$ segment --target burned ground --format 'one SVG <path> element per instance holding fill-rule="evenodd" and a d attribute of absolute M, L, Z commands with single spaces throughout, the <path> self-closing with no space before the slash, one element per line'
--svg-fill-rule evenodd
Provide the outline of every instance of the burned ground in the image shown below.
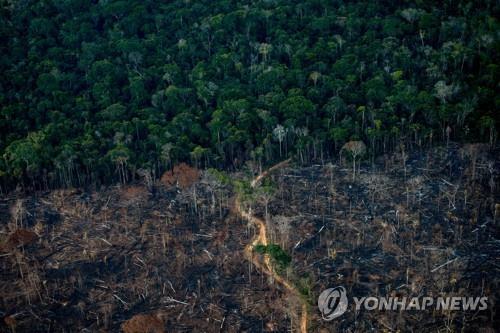
<path fill-rule="evenodd" d="M 485 154 L 478 160 L 474 177 L 470 160 L 463 156 L 461 148 L 451 146 L 423 152 L 414 152 L 406 162 L 406 172 L 399 155 L 391 156 L 391 162 L 364 166 L 354 182 L 349 165 L 327 164 L 285 169 L 275 173 L 273 181 L 279 189 L 275 197 L 269 204 L 269 228 L 274 231 L 276 243 L 282 243 L 279 228 L 272 216 L 288 217 L 291 225 L 285 248 L 292 255 L 294 279 L 311 303 L 311 331 L 422 331 L 475 331 L 499 327 L 496 304 L 500 277 L 498 262 L 500 254 L 498 204 L 498 173 L 499 167 L 498 154 Z M 397 296 L 401 297 L 428 296 L 489 296 L 489 310 L 479 312 L 395 311 L 354 311 L 352 305 L 343 316 L 331 322 L 322 321 L 315 305 L 318 295 L 323 289 L 340 285 L 345 287 L 349 296 Z M 259 213 L 264 216 L 262 206 Z"/>
<path fill-rule="evenodd" d="M 174 183 L 156 185 L 154 191 L 140 184 L 102 189 L 98 191 L 62 190 L 22 197 L 13 195 L 0 200 L 0 269 L 0 331 L 32 332 L 97 331 L 135 331 L 146 321 L 153 332 L 163 325 L 166 332 L 252 332 L 297 330 L 299 303 L 244 259 L 243 250 L 256 231 L 232 211 L 234 192 L 204 172 L 196 183 L 177 188 Z M 313 332 L 344 331 L 352 332 L 429 330 L 475 331 L 498 328 L 496 303 L 499 280 L 499 222 L 498 153 L 469 154 L 462 146 L 412 152 L 405 164 L 398 153 L 373 162 L 365 160 L 354 181 L 350 164 L 323 163 L 306 166 L 295 165 L 275 171 L 271 176 L 272 196 L 262 201 L 257 193 L 252 204 L 255 214 L 265 217 L 265 203 L 268 207 L 267 221 L 270 237 L 292 256 L 292 265 L 281 273 L 298 287 L 310 305 L 309 331 Z M 321 290 L 338 285 L 345 286 L 350 296 L 489 296 L 489 309 L 481 312 L 351 311 L 331 322 L 323 322 L 315 304 Z"/>
<path fill-rule="evenodd" d="M 280 299 L 280 292 L 244 261 L 242 249 L 252 236 L 253 229 L 230 213 L 231 195 L 227 188 L 202 180 L 195 185 L 185 189 L 159 186 L 154 196 L 142 185 L 112 188 L 101 191 L 87 192 L 75 190 L 62 190 L 21 199 L 10 197 L 1 201 L 1 238 L 6 247 L 0 255 L 1 278 L 0 291 L 1 331 L 9 331 L 9 327 L 19 332 L 48 331 L 119 331 L 121 327 L 132 333 L 143 318 L 160 318 L 156 323 L 163 322 L 168 332 L 190 332 L 197 330 L 211 332 L 234 331 L 260 332 L 265 325 L 281 328 L 286 326 L 285 315 L 272 305 L 275 299 Z M 24 243 L 17 236 L 28 233 L 38 238 Z"/>

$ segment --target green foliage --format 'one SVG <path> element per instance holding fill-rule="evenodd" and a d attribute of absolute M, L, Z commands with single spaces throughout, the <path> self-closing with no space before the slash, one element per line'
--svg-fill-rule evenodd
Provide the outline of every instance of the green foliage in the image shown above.
<path fill-rule="evenodd" d="M 228 174 L 226 172 L 222 171 L 212 168 L 211 168 L 207 170 L 209 174 L 210 174 L 215 177 L 216 180 L 223 185 L 232 185 L 232 181 Z"/>
<path fill-rule="evenodd" d="M 298 279 L 297 278 L 296 284 L 297 288 L 304 299 L 305 299 L 310 303 L 314 302 L 313 301 L 312 288 L 313 290 L 313 279 L 309 276 L 307 275 Z"/>
<path fill-rule="evenodd" d="M 40 132 L 28 133 L 27 138 L 14 141 L 6 148 L 3 157 L 5 159 L 8 169 L 12 175 L 19 177 L 25 172 L 32 177 L 36 176 L 42 168 L 43 164 L 47 157 L 46 151 L 47 147 L 45 144 L 45 135 Z"/>
<path fill-rule="evenodd" d="M 159 2 L 133 0 L 83 1 L 2 1 L 0 6 L 0 179 L 10 188 L 20 181 L 45 183 L 60 186 L 74 183 L 73 178 L 90 182 L 109 182 L 133 178 L 136 169 L 156 168 L 158 175 L 182 160 L 202 167 L 239 168 L 251 157 L 264 164 L 296 153 L 302 161 L 312 156 L 335 156 L 348 140 L 363 140 L 373 155 L 395 148 L 400 141 L 435 142 L 447 127 L 451 127 L 452 140 L 495 141 L 499 125 L 497 87 L 500 77 L 499 4 L 495 2 L 452 1 L 444 2 L 420 1 L 413 3 L 404 2 L 284 0 L 248 2 L 239 0 L 188 1 L 178 0 Z"/>
<path fill-rule="evenodd" d="M 299 95 L 300 96 L 292 96 L 284 100 L 280 105 L 280 111 L 286 121 L 287 125 L 291 126 L 296 127 L 307 125 L 314 113 L 315 108 L 313 103 L 309 100 L 304 97 Z"/>
<path fill-rule="evenodd" d="M 271 197 L 276 191 L 276 184 L 273 183 L 270 179 L 266 178 L 262 183 L 257 189 L 257 190 L 259 193 L 268 197 Z"/>
<path fill-rule="evenodd" d="M 254 191 L 249 181 L 247 180 L 234 180 L 233 183 L 234 188 L 239 198 L 242 203 L 251 203 L 254 199 Z"/>
<path fill-rule="evenodd" d="M 275 264 L 281 269 L 286 269 L 290 264 L 292 259 L 290 255 L 283 250 L 280 246 L 276 244 L 272 244 L 266 245 L 259 244 L 254 247 L 254 249 L 257 253 L 269 255 Z"/>

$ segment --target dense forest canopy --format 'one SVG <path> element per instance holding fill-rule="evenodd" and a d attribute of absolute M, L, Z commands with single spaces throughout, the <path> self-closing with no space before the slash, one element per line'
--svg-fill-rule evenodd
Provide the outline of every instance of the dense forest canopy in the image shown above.
<path fill-rule="evenodd" d="M 4 189 L 17 184 L 29 184 L 38 188 L 128 180 L 145 171 L 157 175 L 181 160 L 200 166 L 237 167 L 250 158 L 261 163 L 293 154 L 305 159 L 315 156 L 334 156 L 348 140 L 363 140 L 372 156 L 389 151 L 403 142 L 408 145 L 420 146 L 446 140 L 495 142 L 499 125 L 498 108 L 499 56 L 500 52 L 498 16 L 500 5 L 497 1 L 391 1 L 271 0 L 262 1 L 182 0 L 163 2 L 147 0 L 40 0 L 3 1 L 0 10 L 0 182 Z"/>

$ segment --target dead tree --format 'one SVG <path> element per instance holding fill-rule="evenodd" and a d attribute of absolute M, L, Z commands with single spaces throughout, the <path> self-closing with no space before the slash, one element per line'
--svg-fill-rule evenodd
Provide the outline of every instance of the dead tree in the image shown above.
<path fill-rule="evenodd" d="M 349 141 L 341 148 L 340 153 L 340 159 L 342 159 L 342 153 L 344 150 L 348 152 L 351 156 L 353 161 L 353 181 L 355 180 L 356 170 L 356 160 L 359 156 L 360 159 L 366 152 L 366 145 L 361 141 Z"/>
<path fill-rule="evenodd" d="M 277 215 L 272 218 L 274 224 L 280 236 L 281 244 L 283 248 L 286 248 L 288 242 L 291 229 L 291 221 L 290 217 L 285 216 L 281 215 Z"/>
<path fill-rule="evenodd" d="M 477 160 L 481 158 L 481 156 L 487 152 L 489 148 L 487 144 L 480 143 L 477 143 L 473 144 L 465 144 L 461 151 L 462 155 L 462 157 L 467 157 L 470 161 L 472 169 L 471 174 L 472 172 L 472 180 L 474 181 L 476 177 L 476 170 Z"/>
<path fill-rule="evenodd" d="M 26 215 L 26 211 L 23 199 L 17 199 L 14 205 L 10 207 L 10 211 L 11 217 L 14 223 L 16 228 L 21 228 L 23 223 L 23 221 Z"/>

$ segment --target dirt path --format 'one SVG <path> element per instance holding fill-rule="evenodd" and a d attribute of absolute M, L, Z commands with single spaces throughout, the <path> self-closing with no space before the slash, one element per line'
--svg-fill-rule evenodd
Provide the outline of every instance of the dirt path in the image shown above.
<path fill-rule="evenodd" d="M 281 285 L 290 293 L 296 296 L 302 303 L 300 326 L 300 333 L 307 333 L 308 313 L 308 309 L 306 301 L 301 297 L 300 293 L 295 286 L 277 273 L 272 266 L 268 255 L 264 256 L 264 262 L 262 263 L 258 256 L 254 256 L 253 249 L 257 244 L 268 245 L 267 231 L 265 221 L 254 216 L 251 211 L 244 211 L 241 206 L 239 198 L 237 197 L 234 202 L 234 210 L 244 219 L 257 226 L 258 232 L 256 236 L 244 249 L 245 256 L 261 271 L 272 278 Z M 253 179 L 251 183 L 251 187 L 254 188 L 258 186 L 259 182 L 273 171 L 287 165 L 290 161 L 290 158 L 273 166 L 260 174 Z"/>

